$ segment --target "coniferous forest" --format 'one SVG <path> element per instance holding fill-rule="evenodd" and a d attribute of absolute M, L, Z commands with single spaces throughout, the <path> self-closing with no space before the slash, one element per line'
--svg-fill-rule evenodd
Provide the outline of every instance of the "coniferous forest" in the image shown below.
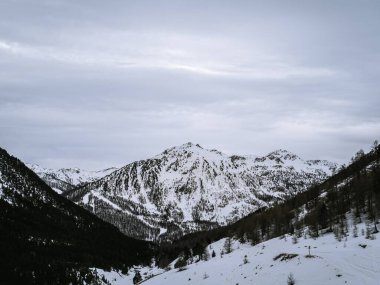
<path fill-rule="evenodd" d="M 19 160 L 11 156 L 4 150 L 0 148 L 0 170 L 2 174 L 0 184 L 3 194 L 0 205 L 0 284 L 81 284 L 85 281 L 89 284 L 95 284 L 98 275 L 88 268 L 93 267 L 108 269 L 114 268 L 127 272 L 132 265 L 150 261 L 150 257 L 154 248 L 151 243 L 130 238 L 122 234 L 113 226 L 101 220 L 92 214 L 57 194 Z"/>

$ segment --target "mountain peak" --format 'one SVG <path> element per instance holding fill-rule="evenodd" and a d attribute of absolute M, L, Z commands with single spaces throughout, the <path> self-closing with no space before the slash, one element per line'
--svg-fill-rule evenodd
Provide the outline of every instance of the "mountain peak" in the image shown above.
<path fill-rule="evenodd" d="M 175 155 L 186 154 L 190 152 L 194 153 L 198 153 L 200 151 L 208 151 L 198 144 L 195 144 L 191 142 L 187 142 L 187 143 L 177 146 L 172 147 L 166 150 L 157 156 L 158 157 L 163 156 L 161 155 L 166 155 L 170 154 Z"/>
<path fill-rule="evenodd" d="M 296 160 L 300 160 L 300 157 L 293 153 L 287 150 L 283 149 L 279 149 L 269 153 L 266 157 L 272 160 L 274 159 L 289 160 L 293 161 Z"/>
<path fill-rule="evenodd" d="M 75 189 L 67 194 L 68 198 L 81 205 L 95 209 L 94 205 L 101 203 L 102 209 L 97 208 L 98 214 L 107 218 L 125 233 L 137 238 L 154 239 L 162 235 L 168 238 L 186 233 L 220 225 L 225 225 L 258 209 L 307 189 L 311 184 L 324 179 L 330 174 L 330 170 L 317 164 L 309 164 L 288 151 L 282 150 L 275 151 L 262 158 L 256 158 L 252 156 L 230 156 L 214 150 L 204 149 L 199 145 L 189 142 L 182 145 L 170 148 L 151 159 L 143 160 L 129 164 L 117 171 L 104 178 Z M 138 224 L 138 230 L 127 228 L 126 220 Z M 120 212 L 117 219 L 111 217 L 116 210 Z M 136 221 L 135 215 L 144 216 L 143 220 Z M 167 221 L 171 223 L 169 228 Z"/>
<path fill-rule="evenodd" d="M 199 144 L 195 144 L 191 142 L 188 142 L 184 144 L 179 146 L 179 147 L 176 148 L 180 148 L 187 149 L 192 148 L 199 148 L 203 149 Z"/>

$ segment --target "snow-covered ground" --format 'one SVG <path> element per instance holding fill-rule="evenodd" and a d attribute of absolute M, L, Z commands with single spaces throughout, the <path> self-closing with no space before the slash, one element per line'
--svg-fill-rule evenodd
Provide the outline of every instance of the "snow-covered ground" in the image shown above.
<path fill-rule="evenodd" d="M 346 240 L 344 237 L 340 242 L 336 240 L 333 234 L 327 234 L 317 239 L 305 238 L 299 238 L 298 243 L 294 244 L 291 236 L 273 239 L 254 246 L 247 244 L 242 244 L 237 241 L 233 242 L 233 253 L 221 255 L 225 238 L 208 246 L 210 253 L 214 250 L 217 256 L 208 260 L 188 265 L 185 270 L 172 269 L 166 272 L 156 268 L 141 268 L 143 278 L 151 274 L 158 275 L 141 283 L 148 285 L 187 284 L 191 285 L 258 284 L 262 285 L 287 284 L 287 278 L 292 272 L 297 284 L 315 285 L 320 284 L 346 284 L 375 285 L 380 284 L 380 234 L 375 235 L 375 240 L 366 239 L 361 230 L 366 227 L 362 223 L 358 228 L 358 237 L 353 237 L 352 227 Z M 132 284 L 133 272 L 128 276 L 121 276 L 114 272 L 112 273 L 105 272 L 106 277 L 114 284 Z M 287 260 L 273 259 L 282 253 L 298 255 L 293 258 Z M 249 263 L 243 263 L 246 254 Z M 311 257 L 307 257 L 310 245 Z"/>
<path fill-rule="evenodd" d="M 124 275 L 119 272 L 114 271 L 108 272 L 105 271 L 97 268 L 97 271 L 100 276 L 104 275 L 107 280 L 113 285 L 132 285 L 133 283 L 133 278 L 135 274 L 134 275 L 133 269 L 128 275 Z M 140 272 L 143 279 L 143 280 L 147 280 L 150 278 L 155 278 L 161 274 L 163 274 L 165 271 L 156 267 L 136 267 L 136 269 Z M 144 283 L 144 285 L 146 281 L 143 281 L 139 284 Z"/>

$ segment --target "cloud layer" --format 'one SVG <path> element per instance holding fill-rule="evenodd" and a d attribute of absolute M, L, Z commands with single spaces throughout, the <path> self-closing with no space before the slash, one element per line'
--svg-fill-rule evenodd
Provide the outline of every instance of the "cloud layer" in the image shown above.
<path fill-rule="evenodd" d="M 209 148 L 217 148 L 227 153 L 262 154 L 277 148 L 286 148 L 308 158 L 325 158 L 344 162 L 357 150 L 368 146 L 380 135 L 380 99 L 378 84 L 380 77 L 380 20 L 378 16 L 380 5 L 379 1 L 264 1 L 153 1 L 90 1 L 58 0 L 42 1 L 10 0 L 0 2 L 0 145 L 26 161 L 52 167 L 77 166 L 91 168 L 118 166 L 154 155 L 168 147 L 192 141 Z"/>

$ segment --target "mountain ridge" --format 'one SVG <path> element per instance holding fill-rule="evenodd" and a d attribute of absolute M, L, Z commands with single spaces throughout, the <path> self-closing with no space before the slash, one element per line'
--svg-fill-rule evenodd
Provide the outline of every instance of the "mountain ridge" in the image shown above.
<path fill-rule="evenodd" d="M 287 150 L 276 150 L 263 157 L 251 156 L 226 155 L 219 151 L 203 149 L 199 144 L 187 143 L 180 146 L 169 148 L 152 158 L 133 162 L 96 181 L 73 189 L 62 194 L 66 197 L 96 214 L 103 219 L 116 225 L 122 231 L 128 235 L 138 238 L 155 240 L 160 237 L 178 237 L 187 233 L 228 224 L 262 207 L 267 207 L 274 203 L 285 199 L 328 177 L 336 167 L 335 163 L 323 160 L 304 160 Z M 128 227 L 128 231 L 123 228 L 125 224 L 134 225 L 135 231 Z"/>
<path fill-rule="evenodd" d="M 44 168 L 37 164 L 26 163 L 27 166 L 33 171 L 50 186 L 54 190 L 58 193 L 61 194 L 66 191 L 85 184 L 89 182 L 93 182 L 119 169 L 115 167 L 104 168 L 106 169 L 92 171 L 90 170 L 81 169 L 77 167 L 69 168 L 60 168 L 56 169 L 50 168 Z"/>

